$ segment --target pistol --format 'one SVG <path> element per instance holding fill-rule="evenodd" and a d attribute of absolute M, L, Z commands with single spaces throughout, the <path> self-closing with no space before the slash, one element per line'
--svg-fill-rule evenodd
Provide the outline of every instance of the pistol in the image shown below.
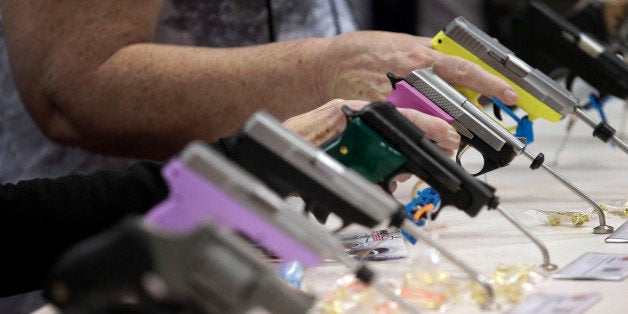
<path fill-rule="evenodd" d="M 287 129 L 273 117 L 263 111 L 257 113 L 247 121 L 232 146 L 238 157 L 236 163 L 261 180 L 282 197 L 297 195 L 304 199 L 307 210 L 313 212 L 320 221 L 324 222 L 329 213 L 335 213 L 345 224 L 355 223 L 367 227 L 373 227 L 387 220 L 394 226 L 398 226 L 404 219 L 404 207 L 388 194 L 364 178 L 358 173 L 342 164 L 317 147 L 301 138 L 293 132 Z"/>
<path fill-rule="evenodd" d="M 355 271 L 356 278 L 372 286 L 410 311 L 410 307 L 402 300 L 376 281 L 374 273 L 368 268 L 347 255 L 341 242 L 324 228 L 300 214 L 270 186 L 251 173 L 197 141 L 189 145 L 178 157 L 161 170 L 170 190 L 169 197 L 146 214 L 145 221 L 170 232 L 187 232 L 208 221 L 244 235 L 264 248 L 279 256 L 283 263 L 295 261 L 307 267 L 317 265 L 325 259 L 336 259 Z M 316 204 L 346 205 L 351 197 L 362 197 L 376 189 L 367 181 L 356 174 L 347 173 L 340 164 L 328 163 L 321 167 L 322 158 L 319 151 L 291 133 L 276 120 L 264 112 L 258 112 L 248 120 L 239 138 L 249 138 L 247 134 L 254 134 L 262 139 L 273 140 L 280 145 L 271 147 L 292 150 L 292 154 L 286 150 L 285 154 L 298 168 L 288 172 L 289 163 L 275 161 L 276 171 L 273 175 L 288 176 L 281 183 L 292 181 L 292 175 L 318 183 L 311 186 L 301 186 L 300 193 L 316 197 L 336 197 L 344 203 L 335 203 L 327 199 Z M 401 206 L 382 190 L 377 194 L 371 194 L 374 204 L 362 207 L 349 207 L 345 212 L 349 217 L 368 216 L 375 212 L 379 224 L 389 218 L 379 212 L 395 214 Z M 342 183 L 357 190 L 346 194 L 335 186 Z M 244 147 L 251 148 L 244 142 L 239 142 L 235 145 L 240 149 Z M 257 162 L 266 158 L 264 154 L 256 154 Z M 309 190 L 315 188 L 319 194 L 314 194 Z M 373 206 L 384 206 L 376 211 Z"/>
<path fill-rule="evenodd" d="M 239 252 L 233 252 L 233 257 L 227 256 L 225 245 L 230 244 L 229 250 L 242 249 L 242 245 L 234 249 L 233 243 L 214 243 L 207 241 L 208 234 L 213 235 L 216 228 L 230 231 L 233 238 L 239 233 L 280 257 L 283 263 L 296 261 L 305 266 L 317 266 L 323 259 L 336 258 L 354 270 L 357 278 L 373 286 L 404 306 L 402 301 L 385 287 L 375 281 L 373 272 L 346 254 L 340 241 L 327 231 L 296 212 L 291 205 L 255 177 L 200 142 L 193 142 L 161 170 L 169 188 L 169 196 L 146 214 L 142 223 L 132 228 L 136 234 L 137 229 L 150 240 L 136 243 L 130 250 L 142 252 L 135 247 L 144 246 L 144 251 L 148 251 L 150 264 L 157 264 L 157 278 L 168 287 L 168 299 L 180 300 L 183 305 L 194 308 L 200 307 L 200 312 L 243 312 L 253 301 L 270 307 L 270 312 L 301 313 L 312 303 L 310 299 L 297 304 L 289 300 L 272 304 L 274 298 L 281 298 L 284 292 L 280 289 L 276 290 L 269 284 L 263 286 L 251 278 L 265 279 L 260 269 L 246 269 L 253 266 L 254 254 L 246 258 Z M 122 251 L 111 246 L 120 244 L 106 236 L 105 246 L 91 245 L 84 258 L 71 257 L 72 263 L 62 266 L 63 270 L 77 275 L 88 269 L 105 268 L 117 274 L 122 273 L 122 282 L 112 283 L 111 290 L 101 289 L 103 279 L 86 282 L 68 282 L 73 279 L 58 270 L 54 279 L 74 288 L 100 294 L 123 294 L 130 283 L 142 284 L 143 274 L 156 269 L 139 268 L 106 260 L 99 265 L 102 255 L 114 255 Z M 256 289 L 250 296 L 244 289 L 250 285 L 259 286 L 264 299 L 263 303 L 257 299 Z M 222 289 L 222 284 L 231 282 L 242 283 L 230 289 Z M 197 286 L 206 289 L 207 293 L 200 295 L 196 292 Z M 78 293 L 75 299 L 84 299 L 92 296 Z M 399 206 L 382 191 L 390 203 Z M 234 259 L 241 259 L 241 263 L 232 263 Z M 139 286 L 135 290 L 150 288 Z M 285 302 L 296 306 L 286 307 Z M 93 302 L 87 300 L 75 302 Z M 161 266 L 167 267 L 162 272 Z"/>
<path fill-rule="evenodd" d="M 565 67 L 574 75 L 581 78 L 598 91 L 600 98 L 610 95 L 623 99 L 628 97 L 628 64 L 618 55 L 608 50 L 594 38 L 586 34 L 575 25 L 540 1 L 532 1 L 516 15 L 512 22 L 513 37 L 517 38 L 513 45 L 515 52 L 530 63 L 547 73 L 559 67 Z"/>
<path fill-rule="evenodd" d="M 442 208 L 448 205 L 454 205 L 473 218 L 484 205 L 491 209 L 495 209 L 503 215 L 538 246 L 542 253 L 544 261 L 541 266 L 547 269 L 553 269 L 557 266 L 550 262 L 548 250 L 543 244 L 500 205 L 494 188 L 476 179 L 453 161 L 424 136 L 424 132 L 401 115 L 391 102 L 376 102 L 368 105 L 361 110 L 355 112 L 346 106 L 341 109 L 347 117 L 347 127 L 341 135 L 324 146 L 325 151 L 344 164 L 362 174 L 374 183 L 387 188 L 390 180 L 400 173 L 411 173 L 422 179 L 439 193 L 441 205 L 438 210 L 431 212 L 434 220 Z M 450 253 L 444 248 L 424 234 L 411 222 L 412 218 L 408 217 L 402 224 L 402 230 L 408 234 L 409 239 L 413 244 L 416 238 L 420 238 L 438 250 L 450 260 L 460 267 L 485 288 L 489 296 L 485 307 L 490 307 L 493 302 L 493 291 L 486 279 Z"/>
<path fill-rule="evenodd" d="M 404 118 L 390 102 L 376 102 L 368 105 L 360 111 L 353 111 L 347 107 L 341 108 L 347 117 L 347 126 L 343 134 L 324 146 L 325 151 L 345 165 L 355 170 L 379 185 L 387 189 L 391 180 L 400 173 L 411 173 L 422 179 L 436 190 L 440 196 L 442 207 L 452 205 L 464 211 L 471 217 L 476 216 L 480 209 L 485 206 L 493 209 L 498 203 L 498 199 L 495 195 L 495 189 L 473 177 L 453 161 L 424 136 L 423 131 Z M 438 211 L 431 216 L 436 219 Z"/>
<path fill-rule="evenodd" d="M 169 189 L 168 197 L 145 214 L 145 221 L 167 231 L 182 233 L 190 232 L 207 221 L 240 233 L 277 255 L 284 261 L 297 261 L 306 266 L 317 266 L 322 259 L 332 258 L 338 255 L 337 248 L 343 247 L 338 240 L 319 226 L 310 222 L 297 212 L 283 199 L 258 179 L 201 142 L 192 142 L 175 158 L 170 161 L 162 170 L 162 175 L 166 181 Z"/>
<path fill-rule="evenodd" d="M 594 228 L 594 233 L 612 233 L 612 227 L 606 225 L 604 213 L 597 202 L 544 162 L 544 156 L 541 152 L 536 156 L 527 150 L 525 139 L 516 137 L 510 133 L 500 124 L 484 111 L 471 103 L 466 97 L 433 72 L 433 68 L 425 68 L 413 71 L 404 78 L 397 77 L 389 72 L 388 76 L 393 84 L 393 91 L 388 99 L 398 107 L 414 109 L 443 119 L 451 123 L 461 136 L 461 145 L 456 156 L 457 163 L 461 165 L 461 157 L 469 146 L 473 147 L 481 153 L 484 159 L 484 166 L 476 175 L 482 174 L 508 165 L 515 156 L 523 154 L 532 161 L 530 168 L 534 169 L 541 168 L 545 170 L 557 180 L 596 209 L 600 222 L 600 226 Z"/>
<path fill-rule="evenodd" d="M 243 313 L 253 308 L 261 307 L 273 313 L 305 313 L 313 304 L 316 298 L 291 286 L 276 273 L 268 264 L 261 260 L 249 243 L 218 226 L 206 223 L 189 233 L 174 233 L 163 230 L 137 219 L 128 219 L 100 234 L 76 245 L 63 255 L 51 271 L 43 291 L 45 297 L 64 313 Z"/>
<path fill-rule="evenodd" d="M 523 152 L 526 146 L 526 139 L 516 137 L 509 132 L 499 123 L 481 109 L 473 104 L 462 94 L 433 72 L 433 68 L 425 68 L 413 71 L 403 78 L 398 77 L 391 73 L 387 74 L 393 87 L 392 94 L 386 99 L 400 108 L 408 108 L 417 110 L 442 119 L 451 124 L 461 136 L 461 143 L 456 155 L 456 162 L 462 166 L 462 156 L 470 145 L 480 152 L 484 160 L 483 166 L 474 176 L 480 175 L 508 165 L 515 157 Z M 541 154 L 536 157 L 537 162 L 531 166 L 535 170 L 543 161 L 543 155 Z"/>
<path fill-rule="evenodd" d="M 462 17 L 457 17 L 452 21 L 432 39 L 432 43 L 436 50 L 451 55 L 459 56 L 479 65 L 489 72 L 503 79 L 512 85 L 520 96 L 517 106 L 527 112 L 530 121 L 542 118 L 551 122 L 556 122 L 573 113 L 594 129 L 593 135 L 605 142 L 611 141 L 628 154 L 628 145 L 616 136 L 616 130 L 603 121 L 599 123 L 582 109 L 577 98 L 569 91 L 539 70 L 529 65 L 519 58 L 511 51 Z M 477 105 L 480 94 L 465 88 L 458 88 L 460 92 Z"/>

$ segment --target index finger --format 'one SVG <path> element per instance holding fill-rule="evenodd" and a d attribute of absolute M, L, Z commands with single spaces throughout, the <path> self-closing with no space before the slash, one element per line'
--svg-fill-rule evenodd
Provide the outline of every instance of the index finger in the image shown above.
<path fill-rule="evenodd" d="M 442 54 L 436 61 L 433 66 L 435 73 L 451 84 L 466 87 L 483 95 L 489 97 L 495 97 L 506 104 L 514 104 L 518 101 L 518 96 L 514 88 L 505 81 L 497 76 L 488 72 L 478 65 L 474 63 L 457 56 L 453 56 Z"/>

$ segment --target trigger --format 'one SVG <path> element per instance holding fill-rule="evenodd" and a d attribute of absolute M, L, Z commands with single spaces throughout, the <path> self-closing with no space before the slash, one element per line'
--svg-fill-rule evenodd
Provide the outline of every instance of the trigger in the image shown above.
<path fill-rule="evenodd" d="M 462 156 L 466 151 L 469 147 L 469 144 L 465 143 L 461 141 L 457 152 L 456 155 L 456 159 L 455 157 L 456 163 L 460 166 L 462 166 L 461 158 Z"/>
<path fill-rule="evenodd" d="M 306 207 L 305 205 L 304 212 L 307 213 L 312 213 L 320 224 L 325 224 L 330 214 L 328 211 L 320 207 L 315 205 L 314 202 L 306 202 Z"/>
<path fill-rule="evenodd" d="M 498 120 L 503 121 L 501 114 L 501 111 L 499 107 L 495 105 L 493 105 L 493 111 L 494 115 Z"/>

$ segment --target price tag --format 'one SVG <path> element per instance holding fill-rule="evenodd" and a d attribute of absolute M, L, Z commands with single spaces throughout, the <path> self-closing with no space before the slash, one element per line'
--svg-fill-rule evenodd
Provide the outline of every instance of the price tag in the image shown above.
<path fill-rule="evenodd" d="M 586 253 L 568 265 L 560 271 L 553 275 L 555 279 L 586 279 L 622 281 L 628 274 L 628 254 L 591 253 Z"/>
<path fill-rule="evenodd" d="M 607 237 L 605 241 L 609 243 L 628 243 L 628 221 L 626 221 L 617 229 L 616 229 L 614 233 Z"/>
<path fill-rule="evenodd" d="M 529 297 L 522 303 L 518 306 L 505 313 L 508 314 L 577 314 L 582 313 L 602 298 L 599 294 L 579 294 L 573 295 L 551 294 L 536 294 Z"/>

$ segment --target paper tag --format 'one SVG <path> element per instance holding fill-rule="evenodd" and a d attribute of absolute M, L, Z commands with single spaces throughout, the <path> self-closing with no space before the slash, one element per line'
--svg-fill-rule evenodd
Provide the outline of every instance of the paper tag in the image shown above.
<path fill-rule="evenodd" d="M 552 276 L 557 279 L 586 279 L 607 280 L 622 281 L 628 274 L 628 254 L 591 253 L 586 253 L 568 265 L 560 271 Z"/>
<path fill-rule="evenodd" d="M 539 314 L 578 314 L 583 312 L 602 298 L 599 294 L 579 294 L 573 295 L 551 294 L 536 294 L 529 297 L 522 303 L 518 306 L 505 313 L 508 314 L 526 314 L 530 313 Z"/>
<path fill-rule="evenodd" d="M 605 241 L 609 243 L 628 243 L 628 221 L 625 221 L 620 227 L 616 229 L 614 233 L 607 237 Z"/>
<path fill-rule="evenodd" d="M 376 230 L 369 232 L 350 234 L 340 236 L 342 242 L 346 253 L 357 259 L 365 261 L 380 261 L 404 258 L 408 258 L 408 252 L 402 235 L 399 230 L 390 230 L 385 229 L 381 230 Z"/>

